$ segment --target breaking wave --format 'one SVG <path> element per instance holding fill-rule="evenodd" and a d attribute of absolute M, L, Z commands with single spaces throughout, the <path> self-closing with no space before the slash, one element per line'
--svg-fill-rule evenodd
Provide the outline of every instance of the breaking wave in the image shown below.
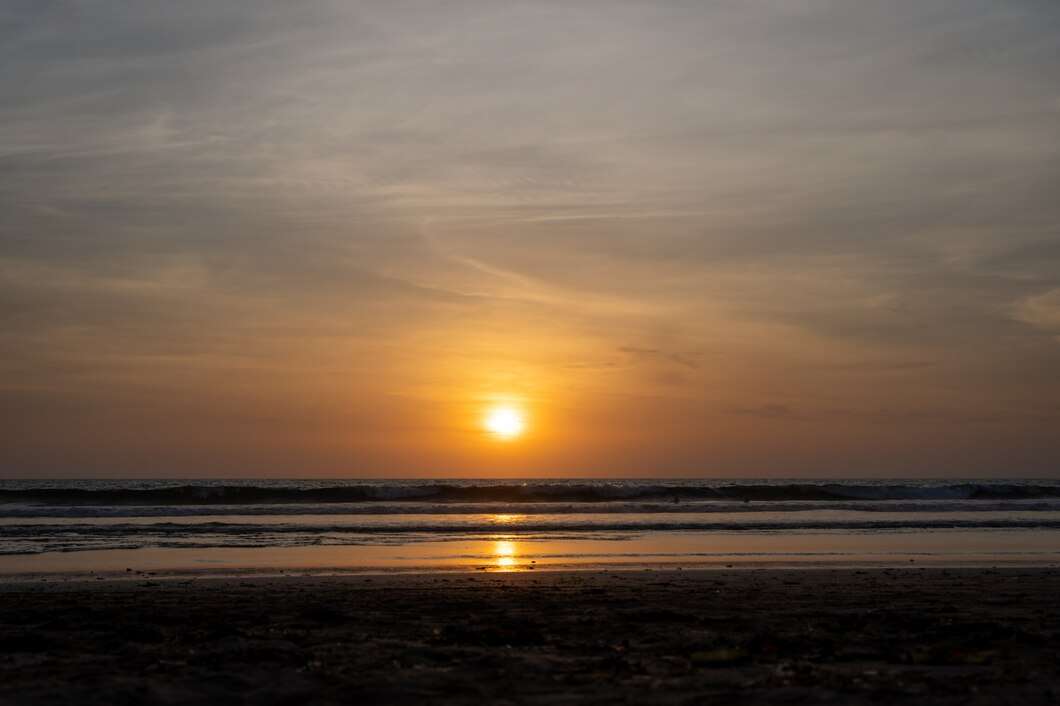
<path fill-rule="evenodd" d="M 124 524 L 4 525 L 0 555 L 29 554 L 152 547 L 165 548 L 333 546 L 395 544 L 497 536 L 531 540 L 537 535 L 548 538 L 623 540 L 630 533 L 670 531 L 719 532 L 803 532 L 807 531 L 874 532 L 1005 529 L 1060 529 L 1060 519 L 939 519 L 760 521 L 662 521 L 658 518 L 633 519 L 627 516 L 620 520 L 589 523 L 559 520 L 522 522 L 516 527 L 500 527 L 495 524 L 474 522 L 456 523 L 413 522 L 386 524 L 286 524 L 270 525 L 212 522 L 193 524 L 174 523 Z"/>
<path fill-rule="evenodd" d="M 573 483 L 530 482 L 524 483 L 361 483 L 344 485 L 296 484 L 195 484 L 137 487 L 0 487 L 0 505 L 103 506 L 262 505 L 400 502 L 411 503 L 537 503 L 548 502 L 601 503 L 621 501 L 653 501 L 672 502 L 693 501 L 783 502 L 797 501 L 838 502 L 918 500 L 1027 500 L 1060 498 L 1060 483 L 955 483 L 951 484 L 805 483 L 746 483 L 690 482 L 658 483 L 617 481 Z"/>

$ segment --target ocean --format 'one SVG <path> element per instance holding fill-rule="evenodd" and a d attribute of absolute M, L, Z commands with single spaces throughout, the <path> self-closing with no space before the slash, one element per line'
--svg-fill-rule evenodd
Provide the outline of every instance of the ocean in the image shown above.
<path fill-rule="evenodd" d="M 556 568 L 678 566 L 1007 564 L 1046 565 L 1060 563 L 1060 480 L 727 480 L 723 479 L 573 480 L 327 480 L 0 480 L 0 573 L 10 576 L 83 571 L 150 570 L 180 572 L 239 570 L 530 570 Z"/>

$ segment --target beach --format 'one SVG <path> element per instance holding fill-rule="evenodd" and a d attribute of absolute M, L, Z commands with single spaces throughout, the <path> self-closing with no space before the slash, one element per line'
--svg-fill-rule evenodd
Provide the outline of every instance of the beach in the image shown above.
<path fill-rule="evenodd" d="M 367 706 L 768 705 L 1060 706 L 1060 0 L 693 1 L 593 0 L 162 2 L 0 1 L 0 706 Z"/>
<path fill-rule="evenodd" d="M 1060 696 L 1060 571 L 1054 568 L 892 568 L 837 568 L 388 573 L 345 575 L 162 576 L 132 570 L 122 577 L 79 574 L 0 582 L 0 704 L 384 703 L 523 704 L 604 703 L 784 703 L 1051 704 Z"/>

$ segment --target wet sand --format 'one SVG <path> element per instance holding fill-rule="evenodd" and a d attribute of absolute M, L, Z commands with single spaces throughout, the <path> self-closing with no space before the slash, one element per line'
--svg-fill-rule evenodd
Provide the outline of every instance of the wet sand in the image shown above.
<path fill-rule="evenodd" d="M 162 580 L 151 576 L 120 580 L 0 583 L 0 704 L 384 703 L 525 704 L 604 703 L 781 703 L 1052 704 L 1060 700 L 1060 571 L 1053 569 L 909 569 L 454 573 L 446 574 Z"/>

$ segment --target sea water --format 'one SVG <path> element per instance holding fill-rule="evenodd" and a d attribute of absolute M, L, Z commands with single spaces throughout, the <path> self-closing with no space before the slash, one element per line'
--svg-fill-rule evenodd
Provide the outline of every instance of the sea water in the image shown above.
<path fill-rule="evenodd" d="M 797 565 L 1060 564 L 1060 481 L 1054 480 L 754 480 L 694 479 L 664 480 L 482 480 L 0 480 L 0 572 L 9 575 L 72 571 L 118 571 L 127 568 L 166 570 L 228 569 L 409 570 L 452 568 L 492 570 L 605 567 Z"/>

